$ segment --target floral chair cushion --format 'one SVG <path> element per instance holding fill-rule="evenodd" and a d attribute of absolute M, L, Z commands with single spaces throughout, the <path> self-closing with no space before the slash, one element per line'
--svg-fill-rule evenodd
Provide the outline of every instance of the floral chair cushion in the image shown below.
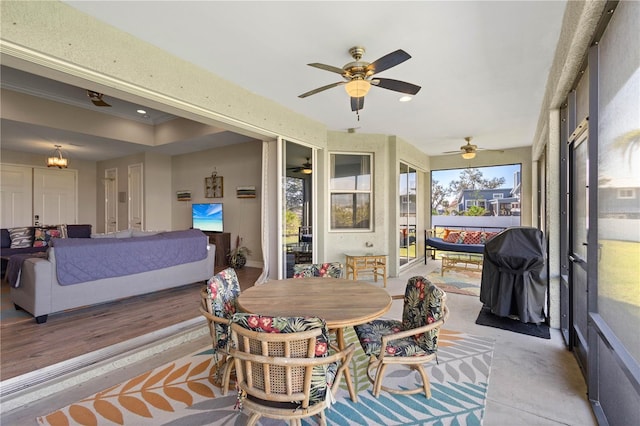
<path fill-rule="evenodd" d="M 417 328 L 438 321 L 443 315 L 442 303 L 445 293 L 423 277 L 417 276 L 409 279 L 406 287 L 404 300 L 403 317 L 402 321 L 392 320 L 375 320 L 368 323 L 356 326 L 354 328 L 365 353 L 370 356 L 380 356 L 381 342 L 383 336 L 397 333 L 401 331 Z M 405 338 L 392 341 L 385 349 L 385 355 L 406 357 L 426 355 L 437 351 L 437 344 L 438 330 L 434 330 Z"/>
<path fill-rule="evenodd" d="M 217 317 L 231 319 L 238 309 L 237 300 L 240 294 L 240 287 L 237 275 L 233 268 L 227 268 L 209 279 L 206 286 L 208 295 L 211 302 L 212 313 Z M 226 347 L 229 337 L 229 326 L 226 324 L 215 323 L 216 338 L 218 342 L 216 347 L 219 349 Z"/>
<path fill-rule="evenodd" d="M 237 313 L 232 317 L 232 322 L 236 323 L 249 330 L 270 333 L 291 333 L 316 329 L 321 328 L 322 332 L 316 339 L 315 357 L 326 357 L 329 353 L 329 336 L 325 321 L 323 319 L 315 317 L 276 317 L 241 313 Z M 314 367 L 312 377 L 309 404 L 311 405 L 325 400 L 327 391 L 330 389 L 336 375 L 338 366 L 335 362 L 330 365 L 322 365 Z"/>
<path fill-rule="evenodd" d="M 312 264 L 295 264 L 293 268 L 294 273 L 293 278 L 321 277 L 340 278 L 343 272 L 343 264 L 336 262 L 332 263 Z"/>

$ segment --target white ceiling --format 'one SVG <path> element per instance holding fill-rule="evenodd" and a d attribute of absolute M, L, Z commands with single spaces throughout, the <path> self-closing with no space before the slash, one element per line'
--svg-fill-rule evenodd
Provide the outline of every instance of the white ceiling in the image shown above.
<path fill-rule="evenodd" d="M 464 145 L 464 136 L 473 136 L 472 142 L 485 149 L 531 146 L 564 12 L 566 1 L 411 1 L 407 2 L 265 1 L 64 1 L 69 5 L 214 73 L 251 91 L 325 124 L 331 130 L 344 131 L 355 127 L 357 132 L 397 135 L 430 155 L 440 155 Z M 314 62 L 340 67 L 353 60 L 347 51 L 353 46 L 365 46 L 364 61 L 371 62 L 397 49 L 404 49 L 413 58 L 376 76 L 406 81 L 423 87 L 411 102 L 399 103 L 400 93 L 372 86 L 358 121 L 343 87 L 336 87 L 304 99 L 297 98 L 300 93 L 341 80 L 339 75 L 305 65 Z"/>

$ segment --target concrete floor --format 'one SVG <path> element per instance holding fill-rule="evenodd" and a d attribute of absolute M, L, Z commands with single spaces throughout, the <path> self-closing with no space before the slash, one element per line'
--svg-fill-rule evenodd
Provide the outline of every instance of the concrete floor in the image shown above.
<path fill-rule="evenodd" d="M 565 348 L 559 330 L 551 329 L 551 339 L 547 340 L 474 324 L 482 305 L 476 297 L 448 293 L 448 304 L 451 314 L 446 328 L 494 338 L 495 346 L 489 381 L 487 404 L 483 421 L 483 426 L 520 425 L 571 425 L 582 426 L 597 425 L 586 395 L 586 385 L 573 354 Z M 4 426 L 23 425 L 36 425 L 36 416 L 44 415 L 78 400 L 210 344 L 208 337 L 200 337 L 190 342 L 181 344 L 149 359 L 125 366 L 113 372 L 82 383 L 72 388 L 38 400 L 6 413 L 2 410 L 0 424 Z M 438 266 L 438 262 L 430 261 L 428 266 L 418 265 L 404 272 L 400 278 L 389 278 L 387 288 L 391 295 L 403 294 L 407 278 L 416 275 L 421 275 Z M 387 317 L 401 318 L 402 300 L 394 300 L 392 307 Z"/>

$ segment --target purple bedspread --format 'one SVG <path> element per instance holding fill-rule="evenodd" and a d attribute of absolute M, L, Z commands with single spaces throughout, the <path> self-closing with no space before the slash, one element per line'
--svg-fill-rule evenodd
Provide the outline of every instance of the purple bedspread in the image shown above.
<path fill-rule="evenodd" d="M 198 261 L 207 257 L 208 238 L 202 231 L 195 229 L 181 231 L 172 231 L 149 236 L 126 238 L 74 239 L 56 239 L 53 246 L 55 251 L 56 266 L 58 282 L 62 285 L 67 285 L 107 278 L 129 275 L 173 266 Z"/>

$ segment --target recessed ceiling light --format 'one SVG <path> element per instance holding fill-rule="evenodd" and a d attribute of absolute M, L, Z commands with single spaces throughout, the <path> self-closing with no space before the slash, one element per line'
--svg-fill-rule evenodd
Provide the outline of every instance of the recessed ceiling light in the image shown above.
<path fill-rule="evenodd" d="M 144 114 L 148 113 L 146 111 L 142 109 L 138 109 L 137 112 L 138 113 L 140 114 Z"/>
<path fill-rule="evenodd" d="M 412 100 L 412 97 L 407 95 L 403 96 L 398 100 L 401 102 L 407 102 Z"/>

